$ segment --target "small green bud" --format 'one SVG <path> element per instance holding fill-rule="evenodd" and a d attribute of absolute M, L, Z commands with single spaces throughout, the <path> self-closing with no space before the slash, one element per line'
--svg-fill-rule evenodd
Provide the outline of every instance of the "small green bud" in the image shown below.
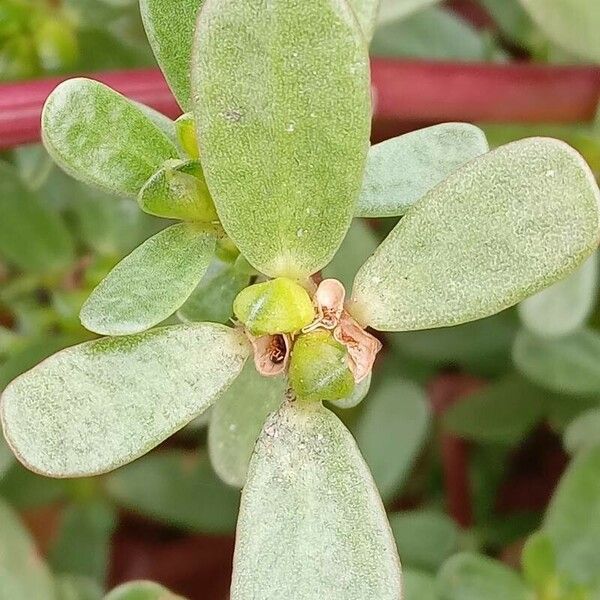
<path fill-rule="evenodd" d="M 315 311 L 310 297 L 305 289 L 297 283 L 287 278 L 279 278 L 253 285 L 243 290 L 234 301 L 234 313 L 238 320 L 242 322 L 253 335 L 262 335 L 282 333 L 293 333 L 310 324 L 315 316 Z"/>
<path fill-rule="evenodd" d="M 298 337 L 293 347 L 289 371 L 290 384 L 299 399 L 305 401 L 333 401 L 342 399 L 351 395 L 355 386 L 354 378 L 348 366 L 348 353 L 345 347 L 334 339 L 330 332 L 318 330 Z"/>
<path fill-rule="evenodd" d="M 195 222 L 210 222 L 218 220 L 218 216 L 204 177 L 201 165 L 198 161 L 187 161 L 176 165 L 167 165 L 154 174 L 146 183 L 138 194 L 138 202 L 142 210 L 152 215 Z"/>
<path fill-rule="evenodd" d="M 189 157 L 195 160 L 198 160 L 200 155 L 197 142 L 197 138 L 194 119 L 192 113 L 186 113 L 177 119 L 175 122 L 176 133 L 178 141 L 181 147 Z"/>

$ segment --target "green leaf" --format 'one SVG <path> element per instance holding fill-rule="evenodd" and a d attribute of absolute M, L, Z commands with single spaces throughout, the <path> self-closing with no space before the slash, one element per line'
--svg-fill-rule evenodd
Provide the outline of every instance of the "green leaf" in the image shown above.
<path fill-rule="evenodd" d="M 354 13 L 361 27 L 364 36 L 367 42 L 371 40 L 375 28 L 380 0 L 347 0 Z"/>
<path fill-rule="evenodd" d="M 485 135 L 478 127 L 464 123 L 444 123 L 409 133 L 372 146 L 369 152 L 362 191 L 355 212 L 357 216 L 372 217 L 401 216 L 419 199 L 457 169 L 469 161 L 485 153 L 489 150 Z"/>
<path fill-rule="evenodd" d="M 190 296 L 206 271 L 214 252 L 216 238 L 212 231 L 190 224 L 178 224 L 163 230 L 145 242 L 117 265 L 92 293 L 81 309 L 80 318 L 84 327 L 99 334 L 110 335 L 123 335 L 141 332 L 161 322 L 174 313 Z"/>
<path fill-rule="evenodd" d="M 102 600 L 104 595 L 100 586 L 92 580 L 87 578 L 69 575 L 61 575 L 55 578 L 56 596 L 55 600 Z"/>
<path fill-rule="evenodd" d="M 248 361 L 242 373 L 213 408 L 208 433 L 208 446 L 211 462 L 215 471 L 223 481 L 232 486 L 243 487 L 245 482 L 249 463 L 256 443 L 268 415 L 279 407 L 283 400 L 287 385 L 284 377 L 264 377 L 258 374 L 252 362 Z"/>
<path fill-rule="evenodd" d="M 62 516 L 57 538 L 52 547 L 49 560 L 54 571 L 88 577 L 101 585 L 104 584 L 107 574 L 110 541 L 117 524 L 117 517 L 115 509 L 102 500 L 95 500 L 67 506 Z"/>
<path fill-rule="evenodd" d="M 246 341 L 239 332 L 221 325 L 196 324 L 160 328 L 134 336 L 101 339 L 63 350 L 12 382 L 2 394 L 1 414 L 6 438 L 20 460 L 32 470 L 54 477 L 71 477 L 103 473 L 132 461 L 147 452 L 208 408 L 240 372 L 249 351 Z"/>
<path fill-rule="evenodd" d="M 345 397 L 338 400 L 334 400 L 328 401 L 336 407 L 347 410 L 355 407 L 363 401 L 368 394 L 371 385 L 372 373 L 369 373 L 368 376 L 359 383 L 354 386 L 352 393 Z"/>
<path fill-rule="evenodd" d="M 600 28 L 600 4 L 595 0 L 555 0 L 551 2 L 544 0 L 520 0 L 524 7 L 539 26 L 552 40 L 567 50 L 583 58 L 596 62 L 600 62 L 600 40 L 597 33 Z"/>
<path fill-rule="evenodd" d="M 544 403 L 546 392 L 532 385 L 522 378 L 510 374 L 507 376 L 490 384 L 482 390 L 469 395 L 454 405 L 445 413 L 444 424 L 454 433 L 466 439 L 486 443 L 496 443 L 510 445 L 520 442 L 531 429 L 545 416 Z"/>
<path fill-rule="evenodd" d="M 174 95 L 184 111 L 189 111 L 191 106 L 191 94 L 190 74 L 193 38 L 198 13 L 205 0 L 178 0 L 175 7 L 170 0 L 140 0 L 140 8 L 143 22 L 149 41 L 158 63 L 165 76 Z"/>
<path fill-rule="evenodd" d="M 531 138 L 509 144 L 476 159 L 456 171 L 414 205 L 358 273 L 354 284 L 352 312 L 359 321 L 381 330 L 413 330 L 454 325 L 474 320 L 499 312 L 571 273 L 596 249 L 599 236 L 599 190 L 589 168 L 574 150 L 562 142 L 546 138 Z"/>
<path fill-rule="evenodd" d="M 600 408 L 595 408 L 584 412 L 570 423 L 564 432 L 563 441 L 564 446 L 569 453 L 573 454 L 593 448 L 600 445 Z"/>
<path fill-rule="evenodd" d="M 149 179 L 141 190 L 138 196 L 138 202 L 142 210 L 150 214 L 168 218 L 204 222 L 218 221 L 218 217 L 211 197 L 205 181 L 201 165 L 198 161 L 188 161 L 177 164 L 165 166 Z"/>
<path fill-rule="evenodd" d="M 597 584 L 600 570 L 600 554 L 598 550 L 600 542 L 600 448 L 595 448 L 591 451 L 578 454 L 573 460 L 563 476 L 547 510 L 542 531 L 550 538 L 556 551 L 558 571 L 567 575 L 576 583 L 587 585 Z"/>
<path fill-rule="evenodd" d="M 234 532 L 239 504 L 239 493 L 225 486 L 215 475 L 206 454 L 193 454 L 175 450 L 169 450 L 162 452 L 155 452 L 110 474 L 107 481 L 107 489 L 113 500 L 137 513 L 170 525 L 205 533 L 223 534 Z"/>
<path fill-rule="evenodd" d="M 385 501 L 391 501 L 408 476 L 429 432 L 430 414 L 424 393 L 415 383 L 395 377 L 386 378 L 364 404 L 364 409 L 355 431 L 357 442 L 370 468 L 380 493 Z"/>
<path fill-rule="evenodd" d="M 13 463 L 14 457 L 3 436 L 0 431 L 0 481 L 4 475 L 9 468 Z"/>
<path fill-rule="evenodd" d="M 166 160 L 179 158 L 177 148 L 159 127 L 134 103 L 99 82 L 77 77 L 62 83 L 51 94 L 45 104 L 42 116 L 42 137 L 48 151 L 59 165 L 68 173 L 79 180 L 117 194 L 135 196 L 146 182 L 163 164 Z"/>
<path fill-rule="evenodd" d="M 46 566 L 40 557 L 28 533 L 19 521 L 16 513 L 0 499 L 0 530 L 2 534 L 0 538 L 0 598 L 15 600 L 25 599 L 46 600 L 55 600 L 51 576 Z"/>
<path fill-rule="evenodd" d="M 123 584 L 113 590 L 105 596 L 104 600 L 186 600 L 172 593 L 161 585 L 148 581 L 135 581 Z"/>
<path fill-rule="evenodd" d="M 402 577 L 403 583 L 403 600 L 439 600 L 436 591 L 435 579 L 430 575 L 409 569 L 403 569 Z"/>
<path fill-rule="evenodd" d="M 42 201 L 38 195 L 28 189 L 12 165 L 0 161 L 0 257 L 9 264 L 24 271 L 49 275 L 65 269 L 74 261 L 74 244 L 70 234 L 59 214 Z"/>
<path fill-rule="evenodd" d="M 440 2 L 440 0 L 381 0 L 381 4 L 378 17 L 378 22 L 380 26 L 394 20 L 403 19 L 416 12 Z"/>
<path fill-rule="evenodd" d="M 253 266 L 269 276 L 307 277 L 329 263 L 348 229 L 360 188 L 367 151 L 370 126 L 369 64 L 365 41 L 348 4 L 342 0 L 315 0 L 309 4 L 279 0 L 258 5 L 252 0 L 213 0 L 204 7 L 196 35 L 193 72 L 195 115 L 202 163 L 207 182 L 225 230 Z"/>
<path fill-rule="evenodd" d="M 557 337 L 566 335 L 573 332 L 583 324 L 594 308 L 598 275 L 598 256 L 594 253 L 582 266 L 568 277 L 533 296 L 523 301 L 519 306 L 519 313 L 522 321 L 531 332 L 542 337 Z"/>
<path fill-rule="evenodd" d="M 584 329 L 564 337 L 552 339 L 537 337 L 524 330 L 520 332 L 515 341 L 513 352 L 513 360 L 518 370 L 535 383 L 545 388 L 567 394 L 592 394 L 600 392 L 600 334 L 590 329 Z"/>
<path fill-rule="evenodd" d="M 430 510 L 421 510 L 401 513 L 391 513 L 390 518 L 390 523 L 403 565 L 435 573 L 441 567 L 442 563 L 457 550 L 458 542 L 458 529 L 454 522 L 445 514 Z"/>
<path fill-rule="evenodd" d="M 11 467 L 0 480 L 0 496 L 14 508 L 20 511 L 39 508 L 64 500 L 68 493 L 67 482 L 64 480 L 52 479 L 35 474 L 28 470 L 19 463 L 15 461 Z"/>
<path fill-rule="evenodd" d="M 278 600 L 285 598 L 308 600 L 398 600 L 401 594 L 400 567 L 388 523 L 373 481 L 352 437 L 335 415 L 318 404 L 297 403 L 285 403 L 266 423 L 251 461 L 246 485 L 243 492 L 238 528 L 231 594 L 232 600 Z"/>
<path fill-rule="evenodd" d="M 227 324 L 233 316 L 233 303 L 236 297 L 250 282 L 251 274 L 242 263 L 246 261 L 238 261 L 233 265 L 214 259 L 201 281 L 184 304 L 178 311 L 177 316 L 184 322 L 200 322 L 207 321 Z"/>
<path fill-rule="evenodd" d="M 537 35 L 532 21 L 528 14 L 523 8 L 518 0 L 480 0 L 480 2 L 491 17 L 504 36 L 516 43 L 528 47 Z"/>
<path fill-rule="evenodd" d="M 541 532 L 536 532 L 528 538 L 523 548 L 521 559 L 523 572 L 526 581 L 538 590 L 544 590 L 554 577 L 556 569 L 556 559 L 554 546 L 548 536 Z"/>
<path fill-rule="evenodd" d="M 489 60 L 489 41 L 480 31 L 458 16 L 447 10 L 434 7 L 429 7 L 407 17 L 383 22 L 376 32 L 371 45 L 371 55 L 380 57 L 399 58 L 404 57 L 434 60 L 478 61 Z"/>
<path fill-rule="evenodd" d="M 447 561 L 438 575 L 438 592 L 441 600 L 509 600 L 530 600 L 529 592 L 521 580 L 518 574 L 499 562 L 476 554 L 462 553 L 454 556 Z"/>

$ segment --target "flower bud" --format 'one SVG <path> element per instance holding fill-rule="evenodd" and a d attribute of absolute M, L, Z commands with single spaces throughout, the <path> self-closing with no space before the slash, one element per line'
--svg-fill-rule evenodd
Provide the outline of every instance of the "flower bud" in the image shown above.
<path fill-rule="evenodd" d="M 181 147 L 190 158 L 196 160 L 200 158 L 195 127 L 195 122 L 192 113 L 186 113 L 177 119 L 175 122 L 176 133 L 178 141 Z"/>

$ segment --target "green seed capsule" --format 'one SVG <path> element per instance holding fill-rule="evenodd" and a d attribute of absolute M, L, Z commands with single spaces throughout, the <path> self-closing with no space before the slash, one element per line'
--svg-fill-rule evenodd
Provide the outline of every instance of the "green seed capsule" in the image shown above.
<path fill-rule="evenodd" d="M 186 113 L 180 117 L 175 121 L 176 133 L 179 144 L 189 157 L 195 160 L 199 160 L 199 151 L 197 142 L 197 138 L 194 119 L 192 113 Z"/>
<path fill-rule="evenodd" d="M 312 322 L 315 316 L 315 310 L 309 295 L 304 288 L 297 283 L 287 278 L 279 278 L 253 285 L 243 290 L 237 297 L 234 303 L 234 313 L 238 320 L 243 323 L 253 335 L 259 335 L 296 332 Z"/>
<path fill-rule="evenodd" d="M 300 400 L 311 402 L 340 400 L 351 395 L 355 386 L 354 378 L 348 366 L 347 360 L 348 354 L 346 348 L 334 339 L 330 333 L 320 330 L 302 335 L 297 339 L 292 350 L 289 372 L 290 385 Z"/>

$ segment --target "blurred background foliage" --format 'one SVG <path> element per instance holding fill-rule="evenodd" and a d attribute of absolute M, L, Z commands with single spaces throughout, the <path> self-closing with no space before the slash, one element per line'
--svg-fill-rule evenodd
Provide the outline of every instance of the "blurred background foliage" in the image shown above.
<path fill-rule="evenodd" d="M 594 255 L 577 274 L 518 306 L 488 319 L 448 329 L 391 334 L 376 367 L 368 400 L 351 410 L 335 410 L 353 432 L 384 498 L 405 570 L 406 600 L 592 600 L 600 598 L 600 321 L 598 262 Z M 122 580 L 145 577 L 159 581 L 192 598 L 226 598 L 239 491 L 221 482 L 211 466 L 207 442 L 207 417 L 192 424 L 162 447 L 116 472 L 89 480 L 49 480 L 21 468 L 0 436 L 0 600 L 92 600 Z M 142 213 L 134 201 L 110 196 L 77 183 L 55 167 L 41 146 L 28 146 L 0 154 L 0 387 L 55 351 L 94 336 L 79 324 L 78 311 L 90 291 L 122 257 L 169 222 Z M 566 25 L 557 33 L 538 11 L 523 9 L 536 1 L 488 0 L 443 3 L 430 0 L 384 0 L 371 54 L 389 58 L 475 62 L 530 61 L 565 65 L 599 61 L 592 39 L 589 54 L 579 51 L 582 32 Z M 154 63 L 141 26 L 137 0 L 0 0 L 0 80 L 11 81 L 57 74 L 150 66 Z M 228 322 L 234 296 L 250 278 L 224 249 L 188 302 L 172 320 Z M 600 176 L 600 124 L 548 125 L 483 124 L 492 146 L 535 134 L 557 136 L 577 148 Z M 350 286 L 358 267 L 396 222 L 356 220 L 335 260 L 323 271 Z M 595 31 L 600 31 L 600 9 L 593 0 L 569 3 L 581 19 L 597 19 Z M 244 387 L 244 403 L 264 401 L 260 388 Z M 45 559 L 31 561 L 34 545 Z"/>

